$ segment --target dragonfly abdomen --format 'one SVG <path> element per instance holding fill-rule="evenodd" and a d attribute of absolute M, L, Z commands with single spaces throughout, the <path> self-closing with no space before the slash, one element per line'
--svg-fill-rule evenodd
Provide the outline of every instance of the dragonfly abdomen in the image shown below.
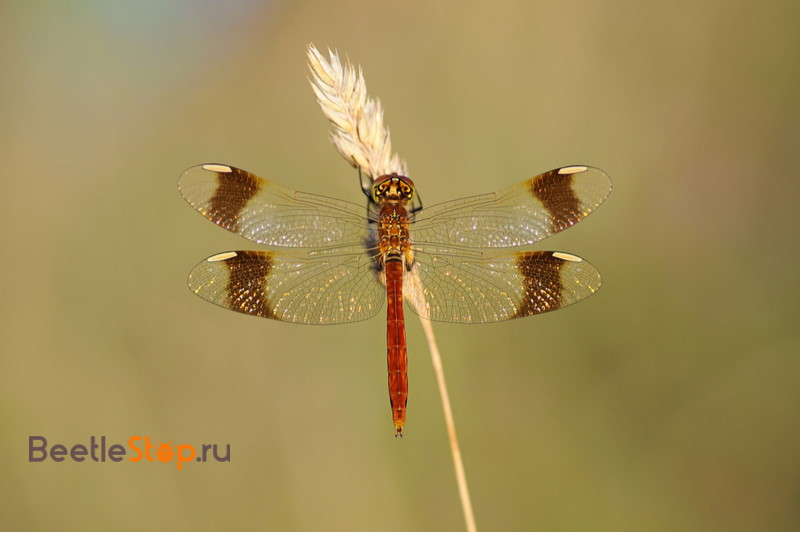
<path fill-rule="evenodd" d="M 408 367 L 402 291 L 404 265 L 401 257 L 388 257 L 385 263 L 385 268 L 387 295 L 387 359 L 390 402 L 395 430 L 395 436 L 402 436 L 403 427 L 405 422 L 408 391 L 408 381 L 407 377 Z"/>

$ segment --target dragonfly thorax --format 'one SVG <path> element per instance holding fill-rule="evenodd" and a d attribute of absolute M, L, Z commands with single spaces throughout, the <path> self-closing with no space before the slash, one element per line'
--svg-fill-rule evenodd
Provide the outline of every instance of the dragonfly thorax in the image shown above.
<path fill-rule="evenodd" d="M 408 202 L 413 199 L 415 192 L 413 181 L 406 177 L 393 173 L 380 176 L 375 181 L 372 187 L 372 198 L 376 203 L 380 203 L 388 201 L 397 202 Z"/>

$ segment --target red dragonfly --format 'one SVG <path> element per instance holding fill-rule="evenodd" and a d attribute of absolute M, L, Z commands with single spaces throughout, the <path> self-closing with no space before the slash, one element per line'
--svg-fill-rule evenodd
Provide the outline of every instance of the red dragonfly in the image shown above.
<path fill-rule="evenodd" d="M 512 249 L 533 244 L 582 220 L 607 198 L 613 185 L 602 170 L 587 166 L 560 167 L 497 192 L 449 201 L 424 209 L 411 179 L 392 173 L 361 184 L 369 200 L 367 206 L 293 190 L 234 167 L 220 164 L 205 164 L 188 169 L 179 179 L 179 190 L 188 203 L 213 223 L 262 245 L 280 250 L 232 251 L 214 255 L 193 268 L 187 284 L 200 297 L 234 311 L 287 322 L 306 324 L 342 324 L 373 318 L 387 301 L 387 357 L 390 401 L 396 436 L 403 435 L 408 389 L 403 299 L 418 316 L 434 321 L 462 323 L 488 323 L 524 317 L 559 309 L 588 297 L 600 288 L 600 274 L 591 264 L 569 253 Z"/>

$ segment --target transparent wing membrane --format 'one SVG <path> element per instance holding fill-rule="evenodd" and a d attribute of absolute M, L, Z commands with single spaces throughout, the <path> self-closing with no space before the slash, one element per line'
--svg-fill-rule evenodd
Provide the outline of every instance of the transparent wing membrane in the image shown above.
<path fill-rule="evenodd" d="M 387 295 L 373 268 L 373 259 L 365 252 L 356 248 L 321 252 L 236 251 L 217 254 L 198 264 L 189 275 L 188 283 L 193 292 L 204 299 L 220 306 L 242 313 L 289 322 L 305 324 L 335 324 L 361 321 L 374 316 L 382 307 Z"/>
<path fill-rule="evenodd" d="M 417 253 L 411 275 L 406 276 L 405 293 L 412 310 L 422 317 L 435 321 L 463 323 L 485 323 L 502 321 L 546 312 L 562 308 L 584 299 L 600 288 L 600 273 L 589 263 L 576 256 L 559 252 L 533 251 L 503 253 L 455 252 L 444 249 L 440 251 Z"/>
<path fill-rule="evenodd" d="M 357 204 L 313 194 L 298 192 L 234 167 L 216 164 L 207 164 L 193 167 L 184 172 L 179 181 L 179 189 L 186 201 L 205 217 L 220 226 L 257 243 L 269 246 L 297 248 L 313 248 L 344 244 L 362 244 L 367 237 L 367 208 Z"/>
<path fill-rule="evenodd" d="M 607 198 L 611 190 L 611 181 L 602 170 L 585 166 L 571 166 L 558 168 L 494 193 L 464 198 L 441 203 L 422 210 L 412 219 L 413 225 L 412 241 L 415 246 L 423 247 L 427 244 L 435 244 L 476 248 L 500 248 L 530 245 L 573 225 L 587 216 Z"/>
<path fill-rule="evenodd" d="M 187 169 L 178 182 L 183 197 L 201 214 L 219 226 L 263 245 L 295 249 L 282 251 L 243 251 L 218 254 L 196 266 L 189 276 L 189 285 L 199 296 L 218 305 L 247 314 L 303 324 L 334 324 L 364 320 L 378 313 L 386 298 L 386 289 L 380 280 L 382 260 L 369 226 L 378 211 L 373 204 L 371 216 L 366 206 L 289 189 L 239 169 L 225 165 L 207 164 Z M 559 167 L 497 192 L 445 202 L 412 214 L 408 237 L 411 243 L 410 268 L 404 275 L 404 298 L 420 316 L 436 321 L 474 323 L 502 321 L 555 310 L 584 299 L 600 288 L 600 275 L 592 265 L 575 256 L 559 252 L 490 250 L 526 246 L 567 228 L 585 218 L 609 196 L 612 182 L 602 170 L 586 166 Z"/>

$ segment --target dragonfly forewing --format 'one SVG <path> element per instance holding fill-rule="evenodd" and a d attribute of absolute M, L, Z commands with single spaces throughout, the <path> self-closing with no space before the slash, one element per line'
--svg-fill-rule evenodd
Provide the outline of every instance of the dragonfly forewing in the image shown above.
<path fill-rule="evenodd" d="M 179 189 L 186 201 L 205 217 L 223 228 L 263 245 L 278 247 L 303 248 L 314 248 L 345 244 L 362 244 L 368 237 L 367 217 L 368 213 L 364 206 L 315 194 L 298 192 L 232 166 L 215 164 L 205 164 L 193 167 L 184 172 L 179 181 Z"/>
<path fill-rule="evenodd" d="M 454 247 L 483 248 L 500 248 L 530 245 L 574 225 L 595 210 L 609 195 L 612 187 L 610 179 L 602 170 L 587 166 L 572 166 L 557 168 L 497 192 L 449 201 L 426 208 L 412 218 L 412 245 L 439 244 Z"/>

